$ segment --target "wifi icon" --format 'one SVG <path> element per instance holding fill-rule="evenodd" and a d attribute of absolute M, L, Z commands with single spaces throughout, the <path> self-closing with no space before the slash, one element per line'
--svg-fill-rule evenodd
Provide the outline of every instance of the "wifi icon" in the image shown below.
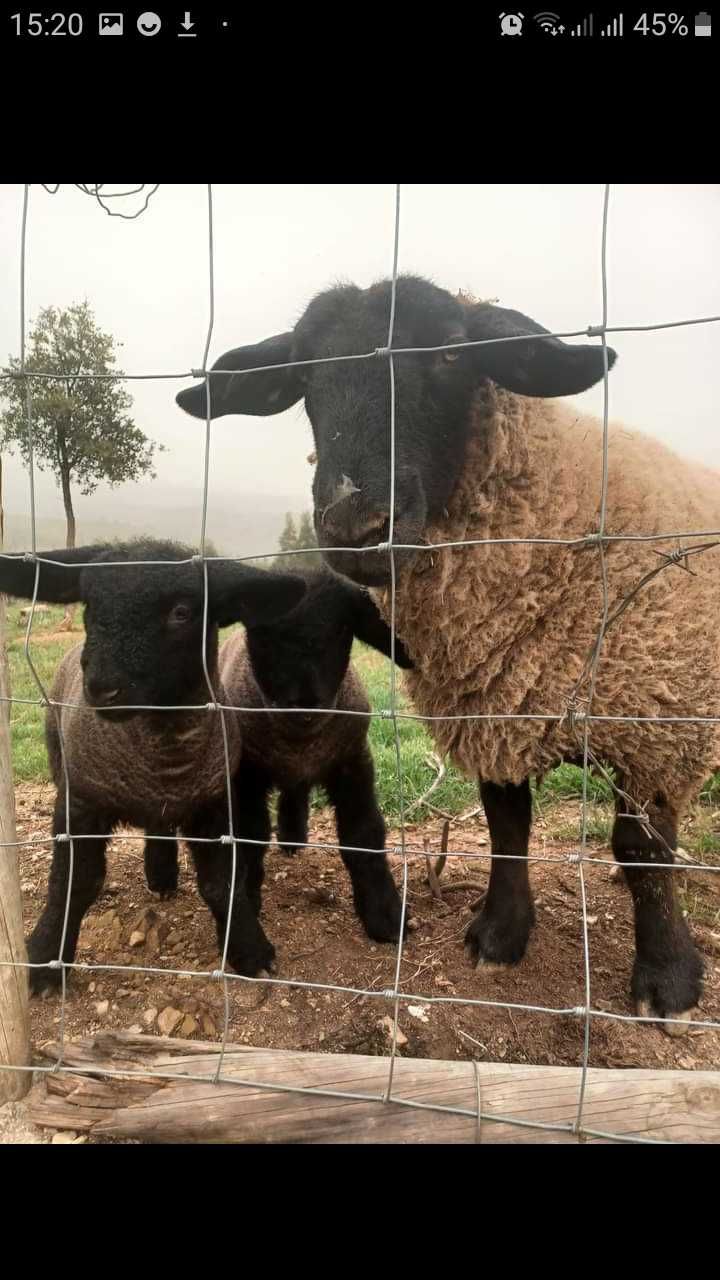
<path fill-rule="evenodd" d="M 565 29 L 560 20 L 560 15 L 549 12 L 542 12 L 534 15 L 534 20 L 541 29 L 547 34 L 554 36 L 562 34 Z"/>

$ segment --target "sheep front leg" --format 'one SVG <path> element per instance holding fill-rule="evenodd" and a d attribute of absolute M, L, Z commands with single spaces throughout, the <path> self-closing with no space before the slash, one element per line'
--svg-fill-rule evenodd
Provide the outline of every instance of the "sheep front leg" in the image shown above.
<path fill-rule="evenodd" d="M 691 1009 L 697 1004 L 702 993 L 703 963 L 693 943 L 677 898 L 673 871 L 669 868 L 652 864 L 672 863 L 677 840 L 677 815 L 662 792 L 656 792 L 653 804 L 648 806 L 648 815 L 654 835 L 633 816 L 628 816 L 626 803 L 621 797 L 618 801 L 612 837 L 614 858 L 625 864 L 624 873 L 633 898 L 635 921 L 636 956 L 630 989 L 639 1015 L 681 1019 L 680 1023 L 667 1023 L 665 1029 L 670 1034 L 681 1034 L 688 1029 Z M 626 790 L 632 795 L 636 794 L 630 782 Z"/>
<path fill-rule="evenodd" d="M 156 833 L 165 837 L 161 839 L 154 836 L 147 836 L 144 848 L 144 867 L 147 884 L 150 891 L 166 897 L 176 893 L 178 885 L 178 843 L 173 837 L 174 831 Z"/>
<path fill-rule="evenodd" d="M 236 875 L 232 901 L 230 895 L 232 882 L 233 844 L 219 842 L 219 837 L 227 831 L 227 812 L 223 806 L 194 821 L 188 842 L 195 865 L 199 892 L 215 919 L 220 953 L 224 952 L 229 918 L 228 961 L 237 974 L 254 977 L 263 969 L 270 970 L 276 953 L 261 927 L 253 900 L 253 883 L 258 896 L 257 877 L 257 854 L 255 864 L 245 856 L 248 846 L 243 846 L 239 836 L 236 842 Z M 202 842 L 198 837 L 214 842 Z"/>
<path fill-rule="evenodd" d="M 261 910 L 261 890 L 264 879 L 264 857 L 271 838 L 272 830 L 268 802 L 268 797 L 271 787 L 271 779 L 267 771 L 251 762 L 242 760 L 235 779 L 236 813 L 236 829 L 243 839 L 242 852 L 246 869 L 246 893 L 258 917 Z"/>
<path fill-rule="evenodd" d="M 474 917 L 466 933 L 465 944 L 471 959 L 478 963 L 514 964 L 522 959 L 534 920 L 534 911 L 529 881 L 527 858 L 532 814 L 532 805 L 529 780 L 518 785 L 481 782 L 480 792 L 490 831 L 492 859 L 489 883 L 481 911 Z M 512 858 L 498 856 L 512 854 Z"/>
<path fill-rule="evenodd" d="M 112 822 L 107 815 L 71 804 L 69 825 L 66 820 L 64 795 L 58 793 L 53 818 L 53 834 L 55 838 L 46 905 L 27 943 L 28 959 L 32 965 L 46 965 L 51 961 L 60 959 L 69 964 L 74 960 L 80 928 L 84 915 L 100 893 L 104 882 L 106 867 L 105 851 L 108 837 L 98 833 L 111 830 Z M 63 981 L 61 969 L 32 968 L 29 980 L 31 994 L 38 995 L 58 989 Z M 94 837 L 71 841 L 56 840 L 68 828 L 72 836 L 89 835 Z M 72 876 L 64 946 L 60 956 L 71 872 Z"/>
<path fill-rule="evenodd" d="M 283 853 L 293 855 L 307 843 L 310 788 L 307 784 L 299 784 L 294 787 L 283 789 L 280 794 L 278 808 L 277 842 Z"/>
<path fill-rule="evenodd" d="M 377 942 L 398 942 L 402 914 L 401 899 L 390 871 L 385 852 L 385 824 L 375 796 L 373 761 L 367 749 L 357 758 L 347 761 L 331 773 L 323 782 L 335 811 L 338 841 L 341 846 L 341 856 L 351 878 L 355 909 L 369 937 Z M 379 852 L 353 852 L 352 848 L 375 850 Z"/>

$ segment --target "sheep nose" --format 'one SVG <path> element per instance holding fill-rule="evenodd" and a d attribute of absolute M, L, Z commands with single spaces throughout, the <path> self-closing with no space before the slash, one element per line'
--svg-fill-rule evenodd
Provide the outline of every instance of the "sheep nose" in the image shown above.
<path fill-rule="evenodd" d="M 343 501 L 329 509 L 321 517 L 325 541 L 330 540 L 333 546 L 343 547 L 371 546 L 387 540 L 389 525 L 388 511 L 374 511 L 369 514 L 360 513 L 349 502 Z"/>
<path fill-rule="evenodd" d="M 113 687 L 108 687 L 106 683 L 96 677 L 89 677 L 85 683 L 86 691 L 88 698 L 94 706 L 109 706 L 116 702 L 119 696 L 121 691 L 119 686 Z"/>

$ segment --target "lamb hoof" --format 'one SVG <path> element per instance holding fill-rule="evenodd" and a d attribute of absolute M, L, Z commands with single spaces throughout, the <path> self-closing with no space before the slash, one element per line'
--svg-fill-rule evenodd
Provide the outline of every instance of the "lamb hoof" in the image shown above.
<path fill-rule="evenodd" d="M 489 911 L 486 904 L 468 926 L 465 937 L 465 950 L 469 961 L 484 970 L 493 967 L 516 964 L 523 958 L 534 919 L 533 904 L 529 899 L 519 903 L 512 901 L 501 910 Z"/>
<path fill-rule="evenodd" d="M 29 970 L 29 993 L 31 997 L 39 997 L 46 1000 L 59 993 L 62 987 L 62 971 L 58 969 L 50 969 L 40 968 Z"/>
<path fill-rule="evenodd" d="M 228 957 L 230 963 L 234 971 L 239 975 L 247 977 L 258 977 L 264 972 L 272 972 L 275 960 L 275 948 L 264 936 L 262 941 L 258 941 L 252 948 L 246 946 L 242 953 L 238 953 Z"/>
<path fill-rule="evenodd" d="M 371 906 L 358 913 L 367 936 L 373 941 L 383 943 L 397 943 L 399 939 L 402 914 L 402 906 L 400 898 L 395 889 L 394 894 L 389 894 L 384 901 L 376 901 Z M 407 937 L 408 922 L 406 917 L 403 932 L 403 937 Z"/>

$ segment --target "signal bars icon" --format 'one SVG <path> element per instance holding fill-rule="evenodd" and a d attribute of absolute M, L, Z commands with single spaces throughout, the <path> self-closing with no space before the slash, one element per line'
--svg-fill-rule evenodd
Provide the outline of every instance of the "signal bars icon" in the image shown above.
<path fill-rule="evenodd" d="M 614 19 L 600 32 L 601 37 L 612 37 L 623 36 L 623 14 L 621 13 Z"/>
<path fill-rule="evenodd" d="M 571 37 L 593 37 L 593 15 L 589 14 L 582 22 L 578 23 L 576 27 L 570 30 Z"/>

